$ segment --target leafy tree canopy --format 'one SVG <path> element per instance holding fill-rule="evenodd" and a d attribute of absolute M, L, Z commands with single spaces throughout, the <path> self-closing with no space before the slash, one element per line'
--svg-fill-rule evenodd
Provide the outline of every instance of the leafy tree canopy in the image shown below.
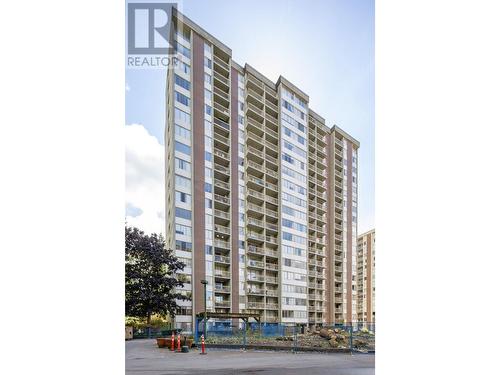
<path fill-rule="evenodd" d="M 125 307 L 127 316 L 146 318 L 148 326 L 151 322 L 151 315 L 156 314 L 164 316 L 168 314 L 174 319 L 177 307 L 176 299 L 185 300 L 189 298 L 175 291 L 175 287 L 183 287 L 183 282 L 176 277 L 177 272 L 183 270 L 185 264 L 177 259 L 171 249 L 166 249 L 163 236 L 156 234 L 147 235 L 137 228 L 126 226 L 125 231 Z"/>

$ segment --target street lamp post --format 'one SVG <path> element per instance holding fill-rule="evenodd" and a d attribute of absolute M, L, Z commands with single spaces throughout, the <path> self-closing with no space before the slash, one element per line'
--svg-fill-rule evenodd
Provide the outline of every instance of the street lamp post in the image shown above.
<path fill-rule="evenodd" d="M 201 280 L 202 285 L 203 283 L 204 289 L 204 315 L 203 334 L 206 339 L 206 328 L 207 310 L 206 304 L 207 296 L 206 287 L 208 283 L 207 280 Z"/>

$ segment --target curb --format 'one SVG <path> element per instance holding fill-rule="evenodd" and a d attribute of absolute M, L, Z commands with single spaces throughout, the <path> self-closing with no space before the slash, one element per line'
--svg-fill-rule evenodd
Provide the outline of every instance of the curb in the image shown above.
<path fill-rule="evenodd" d="M 235 344 L 237 345 L 229 344 L 206 344 L 207 349 L 213 348 L 214 349 L 243 349 L 258 350 L 281 351 L 289 351 L 306 352 L 329 353 L 348 353 L 352 352 L 348 349 L 334 349 L 336 348 L 328 349 L 323 348 L 291 347 L 285 346 L 263 345 L 254 345 L 250 344 L 246 345 Z"/>

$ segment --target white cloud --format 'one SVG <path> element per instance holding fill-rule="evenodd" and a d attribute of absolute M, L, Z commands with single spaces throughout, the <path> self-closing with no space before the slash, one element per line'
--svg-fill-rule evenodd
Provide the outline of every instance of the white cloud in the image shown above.
<path fill-rule="evenodd" d="M 164 146 L 140 124 L 125 125 L 126 167 L 126 187 L 125 191 L 126 219 L 128 225 L 135 226 L 148 233 L 155 232 L 164 234 L 165 230 L 164 225 L 165 210 L 164 201 Z"/>

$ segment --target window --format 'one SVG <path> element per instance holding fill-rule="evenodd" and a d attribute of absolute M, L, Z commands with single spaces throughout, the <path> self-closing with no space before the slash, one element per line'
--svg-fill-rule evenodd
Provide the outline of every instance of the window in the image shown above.
<path fill-rule="evenodd" d="M 210 90 L 206 89 L 204 90 L 205 94 L 205 100 L 211 101 L 212 97 L 212 94 Z"/>
<path fill-rule="evenodd" d="M 184 203 L 191 204 L 191 195 L 183 192 L 175 191 L 175 199 L 177 203 Z"/>
<path fill-rule="evenodd" d="M 180 187 L 189 188 L 191 187 L 191 183 L 190 179 L 177 175 L 175 175 L 175 185 Z"/>
<path fill-rule="evenodd" d="M 191 138 L 191 134 L 190 130 L 183 127 L 179 125 L 175 124 L 175 135 L 182 138 L 189 139 Z"/>
<path fill-rule="evenodd" d="M 212 200 L 207 198 L 205 198 L 205 208 L 207 208 L 211 209 L 212 207 Z"/>
<path fill-rule="evenodd" d="M 211 53 L 211 46 L 207 43 L 205 41 L 204 46 L 204 51 L 207 53 Z"/>
<path fill-rule="evenodd" d="M 212 185 L 209 183 L 205 183 L 205 192 L 212 193 Z"/>
<path fill-rule="evenodd" d="M 238 95 L 242 97 L 244 97 L 244 90 L 242 88 L 238 88 Z"/>
<path fill-rule="evenodd" d="M 192 248 L 192 244 L 189 242 L 182 241 L 176 240 L 176 250 L 186 251 L 191 252 Z"/>
<path fill-rule="evenodd" d="M 205 83 L 210 84 L 211 84 L 211 75 L 206 73 L 204 73 Z"/>
<path fill-rule="evenodd" d="M 175 84 L 176 84 L 185 89 L 189 91 L 190 89 L 190 82 L 176 74 L 174 75 L 175 79 Z"/>
<path fill-rule="evenodd" d="M 176 60 L 176 69 L 184 73 L 189 75 L 190 73 L 190 66 L 187 64 L 179 60 Z"/>
<path fill-rule="evenodd" d="M 188 210 L 176 207 L 175 211 L 175 215 L 176 217 L 188 220 L 191 220 L 191 211 L 188 211 Z"/>
<path fill-rule="evenodd" d="M 190 58 L 190 50 L 177 42 L 178 41 L 174 41 L 174 48 L 176 52 L 180 53 L 185 56 L 185 57 Z"/>
<path fill-rule="evenodd" d="M 177 108 L 175 108 L 174 111 L 174 117 L 176 122 L 181 122 L 190 123 L 190 115 L 187 113 Z"/>
<path fill-rule="evenodd" d="M 211 69 L 212 67 L 212 62 L 209 58 L 205 57 L 204 60 L 204 65 L 209 68 Z"/>
<path fill-rule="evenodd" d="M 282 247 L 283 249 L 285 254 L 299 256 L 305 256 L 305 250 L 291 246 L 283 245 Z"/>
<path fill-rule="evenodd" d="M 207 255 L 211 255 L 213 254 L 213 250 L 212 246 L 208 245 L 205 245 L 205 252 Z"/>
<path fill-rule="evenodd" d="M 283 258 L 283 265 L 288 267 L 292 267 L 302 269 L 307 269 L 307 266 L 305 262 L 293 260 L 288 258 Z"/>
<path fill-rule="evenodd" d="M 297 218 L 303 220 L 307 220 L 307 215 L 303 212 L 296 210 L 293 209 L 293 208 L 283 205 L 282 207 L 282 211 L 283 213 Z"/>
<path fill-rule="evenodd" d="M 189 106 L 190 104 L 190 99 L 186 96 L 176 91 L 175 92 L 175 100 L 180 103 L 186 106 Z"/>
<path fill-rule="evenodd" d="M 207 135 L 211 135 L 213 131 L 213 129 L 211 121 L 205 120 L 205 134 Z"/>
<path fill-rule="evenodd" d="M 191 163 L 188 162 L 184 160 L 177 158 L 175 158 L 175 165 L 176 169 L 182 170 L 187 172 L 190 173 L 191 171 Z"/>
<path fill-rule="evenodd" d="M 205 113 L 208 115 L 212 115 L 212 108 L 211 106 L 206 104 L 205 107 Z"/>
<path fill-rule="evenodd" d="M 191 236 L 192 234 L 191 227 L 179 224 L 175 224 L 175 230 L 176 234 Z"/>
<path fill-rule="evenodd" d="M 209 152 L 205 151 L 205 160 L 211 162 L 212 160 L 212 154 Z"/>
<path fill-rule="evenodd" d="M 188 155 L 191 155 L 191 147 L 177 141 L 175 141 L 175 150 Z"/>
<path fill-rule="evenodd" d="M 301 236 L 294 235 L 290 233 L 286 232 L 282 232 L 282 236 L 283 240 L 285 240 L 293 242 L 304 245 L 307 243 L 306 238 Z"/>
<path fill-rule="evenodd" d="M 211 168 L 209 168 L 205 167 L 205 177 L 207 178 L 211 178 L 213 177 L 213 173 Z"/>

